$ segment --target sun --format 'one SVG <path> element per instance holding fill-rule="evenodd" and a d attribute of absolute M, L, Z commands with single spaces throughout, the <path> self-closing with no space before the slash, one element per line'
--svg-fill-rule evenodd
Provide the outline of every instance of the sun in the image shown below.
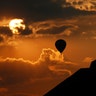
<path fill-rule="evenodd" d="M 19 30 L 20 32 L 20 30 L 24 30 L 26 26 L 25 25 L 23 19 L 19 19 L 15 18 L 17 19 L 12 19 L 9 23 L 9 27 L 11 31 L 12 29 L 12 33 L 15 34 L 20 34 Z"/>

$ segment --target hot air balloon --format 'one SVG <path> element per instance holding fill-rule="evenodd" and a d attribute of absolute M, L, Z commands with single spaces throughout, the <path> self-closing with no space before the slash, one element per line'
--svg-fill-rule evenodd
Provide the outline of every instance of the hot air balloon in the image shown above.
<path fill-rule="evenodd" d="M 66 41 L 62 39 L 60 39 L 55 42 L 55 46 L 60 53 L 62 53 L 64 50 L 66 46 Z"/>

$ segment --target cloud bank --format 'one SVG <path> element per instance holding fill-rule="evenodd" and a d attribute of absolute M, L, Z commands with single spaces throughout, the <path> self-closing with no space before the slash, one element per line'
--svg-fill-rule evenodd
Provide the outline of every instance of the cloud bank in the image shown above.
<path fill-rule="evenodd" d="M 71 75 L 74 71 L 74 70 L 78 69 L 78 66 L 74 63 L 67 61 L 64 60 L 64 56 L 59 53 L 60 52 L 55 52 L 55 51 L 49 48 L 50 49 L 43 49 L 39 59 L 35 62 L 29 61 L 30 60 L 25 60 L 21 58 L 15 59 L 17 58 L 4 58 L 6 59 L 0 58 L 0 85 L 1 89 L 0 93 L 5 92 L 4 94 L 6 94 L 5 90 L 6 92 L 7 90 L 10 94 L 13 92 L 10 93 L 9 90 L 13 91 L 12 90 L 11 88 L 13 88 L 15 91 L 14 86 L 23 86 L 22 84 L 26 85 L 26 83 L 28 88 L 29 88 L 31 83 L 31 87 L 34 91 L 34 88 L 32 87 L 36 87 L 37 89 L 43 86 L 40 85 L 39 87 L 38 85 L 39 84 L 44 82 L 41 81 L 45 80 L 45 82 L 49 82 L 47 81 L 53 82 L 54 80 L 58 80 L 57 81 L 63 78 L 63 79 L 66 78 Z M 31 95 L 32 94 L 35 92 L 31 91 Z M 21 88 L 20 90 L 26 90 Z M 15 94 L 19 93 L 18 92 L 14 93 Z M 36 82 L 39 83 L 37 84 L 36 83 Z M 26 91 L 28 91 L 27 89 Z M 50 83 L 49 84 L 50 86 Z M 6 89 L 3 89 L 4 88 Z"/>
<path fill-rule="evenodd" d="M 4 0 L 0 0 L 0 5 L 1 3 L 0 9 L 1 17 L 3 16 L 12 17 L 16 17 L 28 19 L 27 20 L 29 23 L 31 19 L 33 21 L 38 21 L 51 19 L 58 18 L 69 18 L 75 16 L 87 14 L 92 14 L 92 12 L 87 12 L 87 8 L 86 10 L 80 10 L 80 8 L 76 9 L 71 3 L 71 6 L 68 6 L 69 3 L 64 0 L 45 0 L 47 1 L 43 0 L 42 2 L 39 0 L 35 0 L 29 1 L 31 0 L 23 1 L 24 2 L 20 1 L 19 2 L 16 0 L 6 0 L 8 1 Z M 81 3 L 83 4 L 79 3 L 83 6 L 85 6 L 84 9 L 88 4 L 83 3 L 85 4 Z M 89 4 L 93 5 L 92 3 Z"/>

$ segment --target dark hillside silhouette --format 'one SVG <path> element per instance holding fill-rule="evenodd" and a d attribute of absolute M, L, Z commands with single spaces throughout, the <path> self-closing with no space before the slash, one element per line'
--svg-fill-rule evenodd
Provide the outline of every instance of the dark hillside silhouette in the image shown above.
<path fill-rule="evenodd" d="M 83 95 L 87 96 L 88 93 L 89 95 L 90 96 L 94 96 L 91 94 L 95 94 L 93 95 L 96 96 L 96 60 L 92 61 L 89 68 L 82 68 L 68 78 L 62 82 L 53 89 L 44 95 L 45 96 L 75 96 L 73 95 L 78 96 L 85 96 Z"/>

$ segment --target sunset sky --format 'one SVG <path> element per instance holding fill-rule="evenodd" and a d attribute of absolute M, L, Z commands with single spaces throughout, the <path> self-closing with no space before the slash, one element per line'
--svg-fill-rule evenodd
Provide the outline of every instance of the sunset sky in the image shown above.
<path fill-rule="evenodd" d="M 42 96 L 47 92 L 53 88 L 62 81 L 64 80 L 75 72 L 80 68 L 82 68 L 89 67 L 92 60 L 96 59 L 96 21 L 95 23 L 96 15 L 96 0 L 0 0 L 0 96 Z M 65 49 L 61 55 L 55 46 L 55 42 L 59 39 L 63 39 L 65 40 L 67 44 Z"/>

